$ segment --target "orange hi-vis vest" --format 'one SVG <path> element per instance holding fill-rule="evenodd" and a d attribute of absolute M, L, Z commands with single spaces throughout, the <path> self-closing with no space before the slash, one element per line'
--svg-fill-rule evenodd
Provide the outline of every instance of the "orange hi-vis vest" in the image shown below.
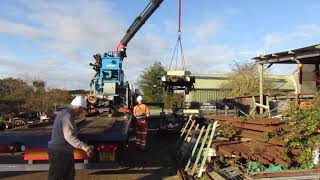
<path fill-rule="evenodd" d="M 144 104 L 140 104 L 139 106 L 139 104 L 135 106 L 133 110 L 133 113 L 136 118 L 138 116 L 150 114 L 150 109 Z"/>

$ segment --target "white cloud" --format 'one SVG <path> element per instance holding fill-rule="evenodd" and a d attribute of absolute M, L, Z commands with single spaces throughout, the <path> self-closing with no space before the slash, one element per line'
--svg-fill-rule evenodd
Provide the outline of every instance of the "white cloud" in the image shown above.
<path fill-rule="evenodd" d="M 213 21 L 208 21 L 195 25 L 194 24 L 190 27 L 189 28 L 193 38 L 193 41 L 197 43 L 201 43 L 205 42 L 209 39 L 214 37 L 222 28 L 223 26 L 221 23 Z"/>
<path fill-rule="evenodd" d="M 268 34 L 264 36 L 263 40 L 264 44 L 264 48 L 258 50 L 256 51 L 262 54 L 268 54 L 272 52 L 276 52 L 283 51 L 296 48 L 300 48 L 306 46 L 315 45 L 313 44 L 319 43 L 320 33 L 320 24 L 303 24 L 305 25 L 300 25 L 294 28 L 290 28 L 292 29 L 292 31 L 286 32 L 273 32 Z M 287 65 L 282 65 L 272 66 L 270 70 L 272 73 L 277 74 L 289 74 L 293 72 L 296 68 L 296 65 L 291 65 L 285 64 Z"/>
<path fill-rule="evenodd" d="M 31 53 L 41 53 L 41 59 L 26 59 L 16 55 L 14 50 L 5 54 L 0 51 L 0 71 L 6 73 L 1 73 L 0 77 L 8 76 L 25 77 L 38 77 L 48 82 L 49 87 L 55 87 L 71 89 L 82 88 L 89 89 L 89 83 L 92 75 L 92 71 L 89 66 L 89 62 L 93 61 L 92 55 L 96 53 L 101 53 L 107 50 L 113 50 L 120 39 L 124 34 L 130 24 L 126 24 L 122 14 L 117 14 L 115 4 L 111 1 L 27 1 L 21 0 L 21 6 L 16 6 L 12 5 L 11 10 L 8 14 L 16 19 L 22 19 L 22 21 L 13 21 L 4 17 L 0 17 L 0 34 L 26 38 L 30 41 L 30 44 L 35 44 L 40 48 Z M 165 29 L 161 24 L 155 24 L 148 21 L 138 34 L 133 39 L 128 46 L 127 52 L 128 56 L 124 61 L 124 69 L 127 78 L 130 82 L 134 82 L 144 68 L 150 65 L 155 61 L 160 61 L 164 64 L 168 64 L 171 58 L 174 44 L 162 33 L 158 31 L 165 31 L 170 34 L 169 29 L 173 28 L 171 21 L 164 20 Z M 216 73 L 228 71 L 228 63 L 234 59 L 234 55 L 233 51 L 224 46 L 210 45 L 204 45 L 191 48 L 185 49 L 185 58 L 187 62 L 187 67 L 195 73 Z M 185 27 L 191 27 L 192 39 L 198 42 L 206 42 L 206 39 L 214 37 L 222 27 L 221 23 L 207 21 L 199 25 L 189 24 Z M 6 51 L 11 49 L 4 44 L 1 44 L 0 47 L 5 47 Z M 176 32 L 175 28 L 172 32 Z"/>
<path fill-rule="evenodd" d="M 300 26 L 298 28 L 303 31 L 308 32 L 312 35 L 318 33 L 316 34 L 320 33 L 320 24 L 308 24 Z"/>
<path fill-rule="evenodd" d="M 186 62 L 188 69 L 195 73 L 225 73 L 229 71 L 230 70 L 228 66 L 235 60 L 235 54 L 232 50 L 225 46 L 209 45 L 205 45 L 203 46 L 199 46 L 186 52 L 185 57 L 186 55 Z"/>
<path fill-rule="evenodd" d="M 27 63 L 25 59 L 20 59 L 16 56 L 14 50 L 10 55 L 5 56 L 1 53 L 1 60 L 0 69 L 8 73 L 1 73 L 2 75 L 23 76 L 28 73 L 31 76 L 39 76 L 45 80 L 47 80 L 49 85 L 66 88 L 88 88 L 89 81 L 91 77 L 91 71 L 88 65 L 92 58 L 92 54 L 114 49 L 119 40 L 124 34 L 127 27 L 122 25 L 123 20 L 115 15 L 113 9 L 115 5 L 110 1 L 67 1 L 62 3 L 61 1 L 48 2 L 40 1 L 20 1 L 24 8 L 16 7 L 12 5 L 11 9 L 18 13 L 12 13 L 8 12 L 11 16 L 24 17 L 23 21 L 12 21 L 0 17 L 0 33 L 17 37 L 27 38 L 32 44 L 37 43 L 41 49 L 36 50 L 32 53 L 40 53 L 45 52 L 48 57 L 44 60 L 31 59 Z M 132 54 L 138 56 L 132 60 L 124 63 L 129 64 L 139 62 L 143 64 L 145 55 L 144 50 L 147 45 L 144 38 L 136 38 L 137 49 L 129 49 L 127 54 Z M 145 39 L 151 39 L 154 43 L 148 48 L 164 46 L 165 42 L 159 37 L 149 33 Z M 148 52 L 149 60 L 152 54 Z"/>
<path fill-rule="evenodd" d="M 306 25 L 301 25 L 296 27 L 293 31 L 289 32 L 273 32 L 265 35 L 263 39 L 264 44 L 267 48 L 270 47 L 274 47 L 285 46 L 290 44 L 294 44 L 303 45 L 300 43 L 310 41 L 318 39 L 320 36 L 320 24 L 304 24 Z"/>
<path fill-rule="evenodd" d="M 80 88 L 89 88 L 83 85 L 88 83 L 91 77 L 90 73 L 84 63 L 79 64 L 75 62 L 70 62 L 66 63 L 61 60 L 43 60 L 35 63 L 23 62 L 19 60 L 3 58 L 0 57 L 1 64 L 0 65 L 0 69 L 1 73 L 0 78 L 9 77 L 7 76 L 16 77 L 26 80 L 31 80 L 35 78 L 40 78 L 48 83 L 48 87 L 57 87 L 69 89 Z"/>
<path fill-rule="evenodd" d="M 45 31 L 34 28 L 34 27 L 23 24 L 16 23 L 1 19 L 0 20 L 0 33 L 5 33 L 13 35 L 18 35 L 24 37 L 26 37 L 32 39 L 40 39 L 48 36 L 49 34 Z"/>
<path fill-rule="evenodd" d="M 277 33 L 271 33 L 266 35 L 263 40 L 264 40 L 265 45 L 270 46 L 279 45 L 287 43 L 292 40 L 299 39 L 306 39 L 311 38 L 311 35 L 307 33 L 303 32 L 294 32 L 288 33 L 281 32 Z"/>

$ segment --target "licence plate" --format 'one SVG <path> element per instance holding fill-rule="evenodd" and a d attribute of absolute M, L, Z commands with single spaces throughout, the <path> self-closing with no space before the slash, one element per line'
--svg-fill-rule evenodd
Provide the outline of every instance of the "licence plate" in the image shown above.
<path fill-rule="evenodd" d="M 115 161 L 115 152 L 100 152 L 100 160 L 103 161 Z"/>

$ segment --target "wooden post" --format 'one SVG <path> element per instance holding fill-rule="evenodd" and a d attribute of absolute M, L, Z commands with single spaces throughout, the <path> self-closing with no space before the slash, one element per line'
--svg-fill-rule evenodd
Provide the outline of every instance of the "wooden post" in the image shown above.
<path fill-rule="evenodd" d="M 301 68 L 303 68 L 303 64 L 299 63 L 298 66 L 298 94 L 297 92 L 298 98 L 302 93 L 302 73 L 303 69 Z"/>
<path fill-rule="evenodd" d="M 303 64 L 301 63 L 299 63 L 297 64 L 298 68 L 298 80 L 297 91 L 296 100 L 295 104 L 296 104 L 295 110 L 299 110 L 300 108 L 300 100 L 299 100 L 301 96 L 302 92 L 302 78 Z"/>
<path fill-rule="evenodd" d="M 258 69 L 259 67 L 259 102 L 260 100 L 259 104 L 264 105 L 263 100 L 263 82 L 264 70 L 264 66 L 263 64 L 259 64 Z M 263 107 L 260 107 L 259 114 L 262 114 L 263 112 Z"/>

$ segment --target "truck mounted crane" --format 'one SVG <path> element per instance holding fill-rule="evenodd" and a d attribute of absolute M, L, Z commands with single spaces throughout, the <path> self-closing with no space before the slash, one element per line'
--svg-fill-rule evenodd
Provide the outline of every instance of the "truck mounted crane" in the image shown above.
<path fill-rule="evenodd" d="M 150 0 L 149 4 L 147 5 L 138 17 L 136 17 L 124 36 L 113 51 L 108 51 L 102 54 L 96 54 L 93 56 L 95 60 L 94 64 L 90 63 L 89 65 L 92 66 L 95 73 L 91 81 L 90 86 L 93 86 L 93 94 L 90 94 L 87 99 L 91 108 L 95 109 L 99 109 L 99 111 L 106 111 L 117 110 L 122 107 L 130 107 L 132 97 L 130 89 L 129 83 L 125 81 L 123 68 L 122 64 L 125 57 L 127 57 L 126 52 L 126 48 L 128 44 L 134 36 L 140 29 L 148 19 L 155 11 L 159 7 L 163 0 Z"/>
<path fill-rule="evenodd" d="M 127 30 L 125 35 L 113 51 L 106 52 L 103 55 L 99 54 L 94 55 L 95 63 L 90 63 L 96 73 L 92 79 L 92 83 L 94 90 L 94 94 L 88 95 L 87 100 L 92 109 L 103 109 L 107 108 L 120 111 L 120 107 L 130 106 L 130 93 L 129 84 L 124 81 L 124 73 L 122 67 L 123 60 L 126 56 L 126 46 L 138 31 L 164 0 L 151 0 L 147 6 Z M 130 113 L 115 113 L 115 116 L 105 116 L 105 115 L 76 119 L 76 125 L 78 129 L 78 135 L 80 139 L 86 142 L 93 147 L 97 155 L 95 160 L 102 161 L 108 160 L 115 161 L 115 154 L 127 144 L 129 127 L 130 126 L 132 117 Z M 25 126 L 8 131 L 0 132 L 0 153 L 8 153 L 23 152 L 23 159 L 31 163 L 35 160 L 48 160 L 48 153 L 47 144 L 50 139 L 53 123 L 52 121 L 49 122 L 39 123 Z M 82 150 L 74 149 L 74 159 L 79 160 L 83 160 L 87 163 L 89 158 Z"/>

